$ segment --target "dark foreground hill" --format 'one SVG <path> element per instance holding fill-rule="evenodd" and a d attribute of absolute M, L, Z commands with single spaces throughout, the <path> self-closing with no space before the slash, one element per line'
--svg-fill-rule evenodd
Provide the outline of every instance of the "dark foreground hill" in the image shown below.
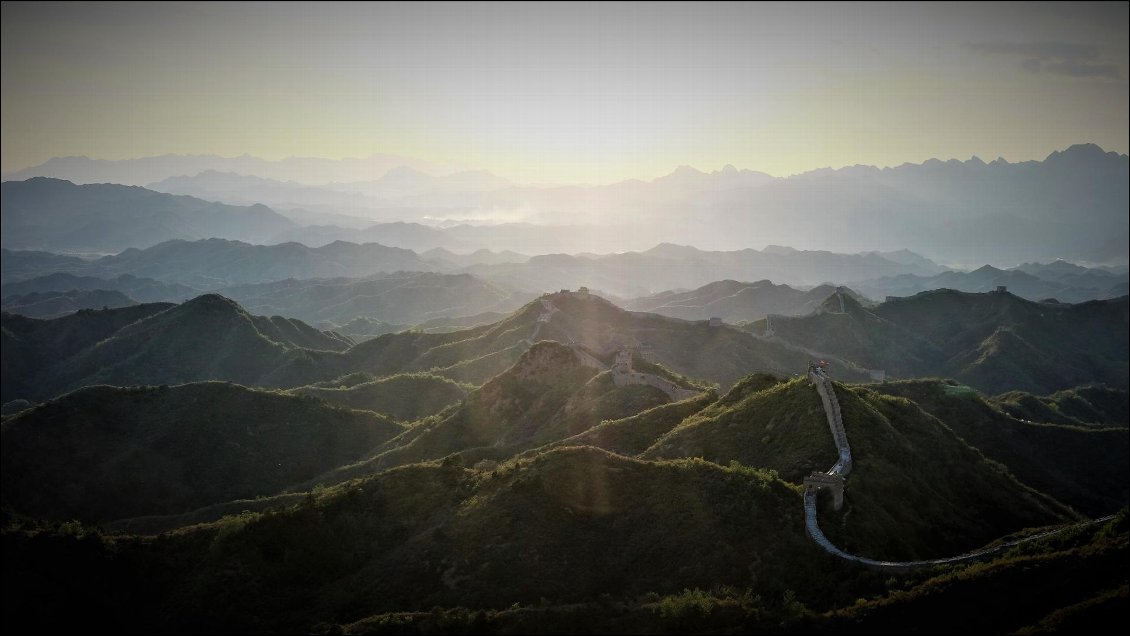
<path fill-rule="evenodd" d="M 1034 625 L 1059 609 L 1078 619 L 1109 610 L 1126 578 L 1126 520 L 1038 542 L 985 564 L 894 576 L 862 570 L 824 554 L 804 535 L 799 492 L 765 472 L 698 461 L 641 462 L 589 448 L 566 448 L 482 473 L 449 462 L 406 466 L 323 491 L 283 510 L 241 515 L 156 538 L 105 536 L 76 524 L 36 526 L 9 522 L 4 532 L 6 627 L 95 627 L 120 631 L 217 633 L 326 631 L 343 624 L 349 633 L 481 632 L 488 629 L 534 633 L 599 631 L 617 633 L 751 631 L 849 631 L 862 620 L 897 632 L 913 628 L 926 610 L 898 611 L 900 603 L 924 603 L 949 626 L 975 628 L 986 619 L 967 613 L 968 602 L 1016 601 L 991 619 L 1002 625 Z M 1055 592 L 1063 581 L 1072 582 L 1068 591 Z"/>
<path fill-rule="evenodd" d="M 475 472 L 450 463 L 407 466 L 333 488 L 290 509 L 230 518 L 217 524 L 190 529 L 157 540 L 64 536 L 11 530 L 4 535 L 6 563 L 5 595 L 13 610 L 5 612 L 5 628 L 25 623 L 33 611 L 51 625 L 70 625 L 76 612 L 40 614 L 54 599 L 68 598 L 73 609 L 102 627 L 132 631 L 191 631 L 195 632 L 306 631 L 323 621 L 349 623 L 377 613 L 451 607 L 485 608 L 538 603 L 572 603 L 610 593 L 624 599 L 649 592 L 676 593 L 685 588 L 754 585 L 776 600 L 788 589 L 803 590 L 807 579 L 835 564 L 805 537 L 799 492 L 767 474 L 695 461 L 660 463 L 642 462 L 591 449 L 570 447 L 488 472 Z M 25 578 L 34 562 L 45 576 Z"/>
<path fill-rule="evenodd" d="M 107 521 L 126 517 L 183 512 L 210 504 L 273 494 L 335 466 L 350 462 L 402 431 L 401 426 L 378 414 L 336 408 L 318 400 L 253 390 L 227 383 L 205 383 L 168 387 L 119 388 L 100 386 L 86 388 L 26 411 L 4 422 L 2 430 L 3 506 L 38 518 Z"/>
<path fill-rule="evenodd" d="M 90 388 L 17 415 L 4 424 L 5 626 L 84 626 L 129 631 L 327 631 L 340 624 L 350 631 L 482 631 L 492 625 L 522 631 L 755 631 L 847 629 L 836 609 L 904 602 L 901 590 L 934 590 L 948 570 L 903 574 L 873 572 L 826 554 L 805 535 L 799 480 L 810 467 L 827 468 L 836 454 L 815 390 L 803 381 L 751 375 L 720 397 L 710 391 L 676 404 L 618 388 L 568 346 L 542 341 L 515 365 L 453 407 L 391 438 L 399 427 L 368 413 L 338 410 L 324 402 L 213 384 L 147 389 Z M 1073 512 L 1024 484 L 973 448 L 928 409 L 866 387 L 836 384 L 855 459 L 843 511 L 821 510 L 822 528 L 840 546 L 870 556 L 941 556 L 972 549 L 1028 527 L 1075 519 Z M 212 507 L 235 517 L 192 513 L 161 537 L 105 536 L 77 523 L 42 523 L 20 516 L 40 506 L 100 501 L 119 508 L 148 500 L 160 510 L 184 510 L 148 493 L 159 484 L 131 481 L 140 474 L 179 475 L 161 457 L 190 451 L 204 464 L 191 472 L 218 479 L 233 470 L 275 492 L 288 491 L 295 464 L 311 469 L 300 492 Z M 1080 588 L 1102 593 L 1124 580 L 1125 527 L 1111 526 L 1101 534 L 1077 532 L 1069 540 L 1024 547 L 1035 562 L 1006 553 L 987 566 L 1043 577 L 1042 558 L 1065 564 L 1072 549 L 1087 555 L 1072 575 L 1095 577 Z M 383 422 L 379 436 L 328 448 L 284 431 L 329 435 L 327 411 L 348 422 Z M 1005 593 L 1012 578 L 981 577 L 977 565 L 952 568 L 950 611 L 959 610 L 963 592 Z M 1019 625 L 1036 624 L 1051 611 L 1080 603 L 1079 594 L 1052 595 L 1041 582 L 1042 603 L 1008 614 Z M 34 458 L 14 430 L 52 452 L 45 461 L 9 461 L 9 452 Z M 165 400 L 212 387 L 231 393 L 225 400 Z M 318 466 L 283 460 L 287 453 L 323 459 Z M 887 613 L 883 620 L 910 626 L 915 617 Z M 340 378 L 340 386 L 365 386 L 366 376 Z M 265 443 L 276 455 L 244 459 Z M 373 473 L 382 456 L 398 467 Z M 622 454 L 567 442 L 602 443 Z M 238 478 L 223 478 L 224 487 L 245 486 Z M 89 395 L 101 396 L 96 404 L 74 404 Z M 143 519 L 113 526 L 144 528 Z M 119 509 L 94 518 L 134 514 Z"/>

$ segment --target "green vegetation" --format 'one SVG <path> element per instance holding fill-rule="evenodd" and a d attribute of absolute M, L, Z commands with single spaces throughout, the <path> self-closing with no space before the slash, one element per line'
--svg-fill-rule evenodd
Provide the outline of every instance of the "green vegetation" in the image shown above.
<path fill-rule="evenodd" d="M 1126 326 L 1130 317 L 1130 298 L 1065 305 L 1030 302 L 1007 293 L 967 293 L 941 289 L 887 302 L 868 310 L 845 296 L 846 313 L 774 319 L 772 326 L 776 335 L 784 340 L 851 361 L 868 368 L 885 370 L 890 377 L 948 376 L 988 393 L 1016 390 L 1046 393 L 1096 381 L 1123 388 L 1130 382 L 1130 365 L 1125 354 L 1130 342 Z M 755 334 L 764 332 L 764 321 L 748 326 Z"/>
<path fill-rule="evenodd" d="M 717 399 L 717 394 L 711 391 L 689 399 L 657 406 L 625 418 L 602 421 L 586 431 L 529 452 L 535 454 L 553 448 L 564 446 L 592 446 L 626 456 L 634 456 L 642 453 L 661 436 L 672 429 L 686 418 L 696 413 Z"/>
<path fill-rule="evenodd" d="M 930 380 L 915 380 L 871 385 L 874 390 L 912 400 L 924 410 L 942 421 L 963 439 L 988 457 L 1004 465 L 1021 481 L 1089 515 L 1101 516 L 1126 505 L 1130 497 L 1126 477 L 1130 470 L 1130 436 L 1125 428 L 1105 428 L 1040 424 L 1018 420 L 1007 413 L 1009 407 L 948 381 Z"/>
<path fill-rule="evenodd" d="M 132 385 L 141 384 L 171 384 L 209 380 L 226 380 L 248 385 L 277 386 L 273 376 L 283 369 L 304 367 L 304 363 L 350 348 L 351 341 L 335 334 L 320 332 L 301 322 L 277 317 L 252 316 L 230 300 L 210 293 L 179 305 L 149 304 L 110 310 L 85 310 L 51 321 L 34 320 L 8 314 L 3 314 L 3 402 L 18 398 L 44 399 L 81 387 L 96 384 Z"/>
<path fill-rule="evenodd" d="M 570 347 L 545 340 L 532 346 L 513 367 L 470 394 L 464 402 L 445 417 L 426 420 L 416 425 L 411 433 L 396 446 L 376 456 L 371 464 L 376 469 L 462 453 L 469 464 L 480 459 L 503 460 L 523 450 L 554 442 L 587 430 L 605 419 L 620 419 L 668 402 L 661 390 L 646 386 L 615 387 L 609 372 L 600 373 L 579 363 Z"/>
<path fill-rule="evenodd" d="M 646 594 L 679 595 L 683 590 L 727 585 L 778 600 L 789 590 L 799 590 L 820 571 L 833 587 L 855 576 L 823 554 L 805 537 L 798 491 L 762 472 L 693 461 L 656 463 L 636 461 L 590 448 L 566 448 L 502 466 L 489 473 L 464 470 L 454 462 L 408 466 L 330 488 L 289 509 L 247 514 L 156 538 L 108 537 L 79 530 L 8 525 L 3 537 L 5 553 L 5 628 L 25 623 L 33 616 L 43 627 L 59 627 L 96 616 L 100 627 L 130 631 L 307 631 L 320 622 L 349 623 L 387 612 L 424 612 L 434 607 L 500 608 L 517 603 L 562 605 L 595 600 L 610 591 L 625 599 Z M 73 596 L 73 608 L 85 611 L 41 614 L 47 590 L 78 590 L 90 586 L 94 593 Z M 672 621 L 685 617 L 678 600 L 662 605 Z M 813 589 L 797 598 L 820 597 Z M 113 581 L 113 595 L 103 589 Z"/>
<path fill-rule="evenodd" d="M 881 395 L 866 388 L 835 385 L 855 465 L 847 479 L 844 510 L 833 513 L 830 505 L 821 512 L 821 527 L 834 544 L 851 553 L 878 559 L 903 560 L 949 556 L 974 549 L 1000 536 L 1026 527 L 1074 519 L 1072 512 L 1059 503 L 1017 482 L 1001 465 L 988 461 L 939 421 L 909 401 Z M 727 396 L 685 420 L 641 455 L 648 458 L 701 457 L 721 464 L 734 461 L 775 471 L 785 480 L 799 484 L 812 470 L 825 471 L 836 462 L 836 450 L 819 397 L 805 379 L 797 379 L 752 392 L 758 383 L 753 379 L 735 388 L 739 395 Z"/>
<path fill-rule="evenodd" d="M 104 521 L 135 516 L 183 512 L 209 504 L 273 494 L 331 468 L 355 460 L 403 429 L 384 416 L 332 407 L 320 401 L 214 382 L 168 387 L 117 388 L 101 386 L 84 388 L 5 420 L 2 430 L 2 493 L 4 506 L 38 518 Z"/>
<path fill-rule="evenodd" d="M 1014 603 L 992 618 L 993 629 L 1034 631 L 1087 626 L 1125 613 L 1127 514 L 1102 527 L 1078 528 L 1014 548 L 982 564 L 924 569 L 905 574 L 872 571 L 825 553 L 805 535 L 800 483 L 810 471 L 830 468 L 837 455 L 819 395 L 799 376 L 812 353 L 740 331 L 620 310 L 604 300 L 565 293 L 549 297 L 556 309 L 548 323 L 539 300 L 493 324 L 448 333 L 400 332 L 356 344 L 296 321 L 253 316 L 223 297 L 205 296 L 181 305 L 139 306 L 42 322 L 5 314 L 2 473 L 5 628 L 93 628 L 118 631 L 425 633 L 904 631 L 929 623 L 959 630 L 965 606 L 987 613 L 995 593 Z M 855 459 L 840 512 L 821 496 L 820 527 L 844 551 L 895 560 L 951 556 L 1039 527 L 1077 520 L 1075 509 L 1094 516 L 1126 504 L 1127 429 L 1100 426 L 1126 412 L 1125 391 L 1088 386 L 1040 398 L 1015 393 L 986 399 L 971 378 L 1005 359 L 989 355 L 960 379 L 834 385 Z M 849 313 L 822 315 L 823 325 L 852 355 L 892 337 L 882 355 L 901 355 L 936 337 L 962 338 L 936 323 L 909 328 L 844 300 Z M 652 386 L 616 386 L 610 372 L 582 365 L 569 341 L 608 363 L 619 345 L 640 345 L 649 355 L 634 367 L 704 392 L 677 403 Z M 223 382 L 125 388 L 83 385 L 89 382 L 146 383 L 215 376 L 287 391 L 258 390 Z M 1031 316 L 1007 299 L 981 322 Z M 851 363 L 833 358 L 833 376 L 852 378 Z M 1026 577 L 1038 578 L 1031 599 L 1016 599 Z M 1066 425 L 1024 422 L 1015 409 Z M 18 398 L 49 398 L 67 387 L 83 387 L 41 404 Z M 1057 596 L 1057 579 L 1077 587 Z M 854 320 L 868 326 L 856 341 Z"/>
<path fill-rule="evenodd" d="M 1089 425 L 1130 427 L 1130 401 L 1126 390 L 1092 385 L 1065 390 L 1046 396 L 1036 396 L 1020 391 L 1011 391 L 996 397 L 996 401 L 1003 410 L 1016 418 L 1036 422 L 1072 425 Z"/>
<path fill-rule="evenodd" d="M 346 376 L 339 380 L 335 388 L 334 382 L 321 383 L 328 386 L 312 386 L 293 389 L 287 393 L 316 397 L 347 408 L 367 410 L 386 414 L 403 421 L 411 421 L 440 412 L 449 405 L 456 403 L 466 395 L 468 387 L 456 383 L 446 378 L 424 373 L 402 374 L 379 379 L 372 379 L 370 374 L 360 373 Z"/>
<path fill-rule="evenodd" d="M 904 632 L 909 625 L 929 625 L 932 632 L 951 633 L 973 629 L 987 633 L 1103 633 L 1126 618 L 1127 570 L 1130 560 L 1125 508 L 1119 516 L 1105 524 L 1074 530 L 1016 548 L 991 562 L 957 568 L 881 598 L 860 603 L 830 614 L 822 621 L 808 625 L 809 630 L 872 633 Z"/>
<path fill-rule="evenodd" d="M 700 457 L 724 465 L 732 461 L 775 470 L 787 481 L 798 483 L 813 470 L 825 470 L 836 462 L 836 449 L 827 425 L 819 396 L 804 378 L 774 385 L 761 376 L 738 384 L 717 402 L 689 417 L 653 444 L 642 456 L 648 458 Z"/>
<path fill-rule="evenodd" d="M 118 309 L 102 310 L 81 310 L 72 315 L 52 320 L 39 320 L 6 313 L 0 314 L 0 355 L 3 402 L 47 393 L 42 385 L 51 381 L 50 369 L 60 361 L 75 355 L 88 346 L 103 340 L 130 324 L 168 310 L 175 305 L 163 303 L 151 303 Z"/>

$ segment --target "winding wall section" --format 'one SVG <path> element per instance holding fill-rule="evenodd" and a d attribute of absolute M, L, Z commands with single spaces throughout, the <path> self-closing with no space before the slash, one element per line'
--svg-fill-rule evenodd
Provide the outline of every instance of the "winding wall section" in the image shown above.
<path fill-rule="evenodd" d="M 1063 531 L 1066 527 L 1051 530 L 994 546 L 947 558 L 901 562 L 876 560 L 847 553 L 835 546 L 820 530 L 817 515 L 817 494 L 819 489 L 838 486 L 837 501 L 842 501 L 843 478 L 852 470 L 851 452 L 843 425 L 842 416 L 832 382 L 819 367 L 810 371 L 809 376 L 821 397 L 829 425 L 839 453 L 839 458 L 836 464 L 823 475 L 818 473 L 805 480 L 804 507 L 807 534 L 825 551 L 840 558 L 859 563 L 872 568 L 893 571 L 905 571 L 918 567 L 967 562 L 993 555 L 1017 545 Z M 1085 523 L 1099 523 L 1114 517 L 1108 516 Z"/>

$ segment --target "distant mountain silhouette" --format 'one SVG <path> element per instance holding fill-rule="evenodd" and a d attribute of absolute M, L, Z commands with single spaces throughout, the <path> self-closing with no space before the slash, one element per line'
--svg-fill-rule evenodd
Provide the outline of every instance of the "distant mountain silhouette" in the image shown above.
<path fill-rule="evenodd" d="M 987 265 L 970 272 L 949 271 L 933 276 L 907 274 L 864 281 L 854 281 L 849 284 L 871 298 L 881 299 L 888 296 L 907 296 L 929 290 L 945 288 L 968 292 L 990 292 L 1003 285 L 1012 293 L 1030 300 L 1054 299 L 1063 302 L 1073 303 L 1096 299 L 1116 298 L 1124 295 L 1128 276 L 1115 274 L 1099 269 L 1089 269 L 1061 261 L 1049 265 L 1027 264 L 1006 271 Z"/>
<path fill-rule="evenodd" d="M 247 155 L 229 158 L 216 155 L 169 155 L 123 160 L 92 159 L 82 156 L 52 158 L 43 164 L 3 175 L 3 180 L 22 180 L 39 176 L 70 180 L 75 183 L 116 183 L 128 185 L 144 185 L 172 177 L 198 174 L 205 171 L 228 172 L 283 181 L 293 181 L 305 184 L 322 184 L 337 180 L 352 180 L 375 179 L 398 167 L 407 166 L 433 174 L 444 174 L 450 171 L 423 160 L 388 154 L 376 154 L 363 158 L 334 159 L 291 157 L 276 161 L 271 161 Z"/>
<path fill-rule="evenodd" d="M 363 278 L 305 279 L 225 287 L 223 293 L 254 313 L 289 316 L 313 323 L 329 323 L 343 325 L 357 318 L 363 318 L 397 324 L 419 324 L 435 319 L 469 316 L 489 311 L 510 313 L 533 299 L 533 295 L 488 282 L 467 274 L 442 274 L 426 272 L 399 272 Z"/>
<path fill-rule="evenodd" d="M 337 242 L 317 248 L 311 248 L 295 243 L 266 246 L 219 239 L 194 241 L 173 240 L 144 249 L 128 249 L 119 254 L 94 260 L 73 259 L 55 262 L 39 254 L 4 250 L 5 281 L 15 281 L 46 274 L 47 270 L 84 276 L 115 277 L 126 274 L 186 285 L 201 289 L 215 289 L 229 285 L 297 279 L 367 276 L 384 272 L 409 271 L 437 271 L 440 266 L 422 261 L 414 252 L 372 243 L 361 245 L 343 242 Z"/>
<path fill-rule="evenodd" d="M 712 249 L 734 250 L 749 247 L 752 236 L 760 243 L 819 247 L 843 252 L 912 250 L 936 260 L 959 263 L 986 262 L 997 265 L 1059 257 L 1096 262 L 1128 260 L 1128 158 L 1090 144 L 1079 144 L 1052 153 L 1043 161 L 932 160 L 889 168 L 862 166 L 816 170 L 785 178 L 730 167 L 707 174 L 686 165 L 651 181 L 630 180 L 606 185 L 538 187 L 514 185 L 483 170 L 446 174 L 407 160 L 290 160 L 267 162 L 248 157 L 235 159 L 159 157 L 116 163 L 77 158 L 57 159 L 6 177 L 75 176 L 85 172 L 102 175 L 95 180 L 150 184 L 174 177 L 165 187 L 238 203 L 269 197 L 261 203 L 311 208 L 315 216 L 342 213 L 385 221 L 486 219 L 519 223 L 508 228 L 490 224 L 450 233 L 466 248 L 508 249 L 525 253 L 639 250 L 671 238 Z M 211 170 L 246 175 L 244 187 L 229 184 L 234 177 L 202 172 Z M 555 232 L 521 231 L 521 223 L 556 226 Z M 126 176 L 132 171 L 155 176 L 138 182 Z"/>
<path fill-rule="evenodd" d="M 826 251 L 774 250 L 707 251 L 688 246 L 664 243 L 645 251 L 602 255 L 575 255 L 555 254 L 535 256 L 523 263 L 507 263 L 491 265 L 474 265 L 465 270 L 478 276 L 530 290 L 550 290 L 583 285 L 623 297 L 645 296 L 664 290 L 691 289 L 722 280 L 756 281 L 767 279 L 791 285 L 817 285 L 833 280 L 848 280 L 906 273 L 935 273 L 939 268 L 925 259 L 905 265 L 875 254 L 838 254 Z"/>
<path fill-rule="evenodd" d="M 116 252 L 130 247 L 143 248 L 174 239 L 193 240 L 214 237 L 260 242 L 294 225 L 292 221 L 261 205 L 239 207 L 205 201 L 190 197 L 167 195 L 142 188 L 108 184 L 81 186 L 55 179 L 36 178 L 20 182 L 9 181 L 0 185 L 0 244 L 7 248 L 63 251 Z"/>

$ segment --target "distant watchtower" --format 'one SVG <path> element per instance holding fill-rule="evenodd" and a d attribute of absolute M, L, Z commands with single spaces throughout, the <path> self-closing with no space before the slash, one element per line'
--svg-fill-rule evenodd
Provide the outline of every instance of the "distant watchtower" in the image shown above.
<path fill-rule="evenodd" d="M 617 352 L 613 368 L 613 372 L 617 374 L 630 374 L 632 371 L 632 353 L 631 348 L 624 346 Z"/>

